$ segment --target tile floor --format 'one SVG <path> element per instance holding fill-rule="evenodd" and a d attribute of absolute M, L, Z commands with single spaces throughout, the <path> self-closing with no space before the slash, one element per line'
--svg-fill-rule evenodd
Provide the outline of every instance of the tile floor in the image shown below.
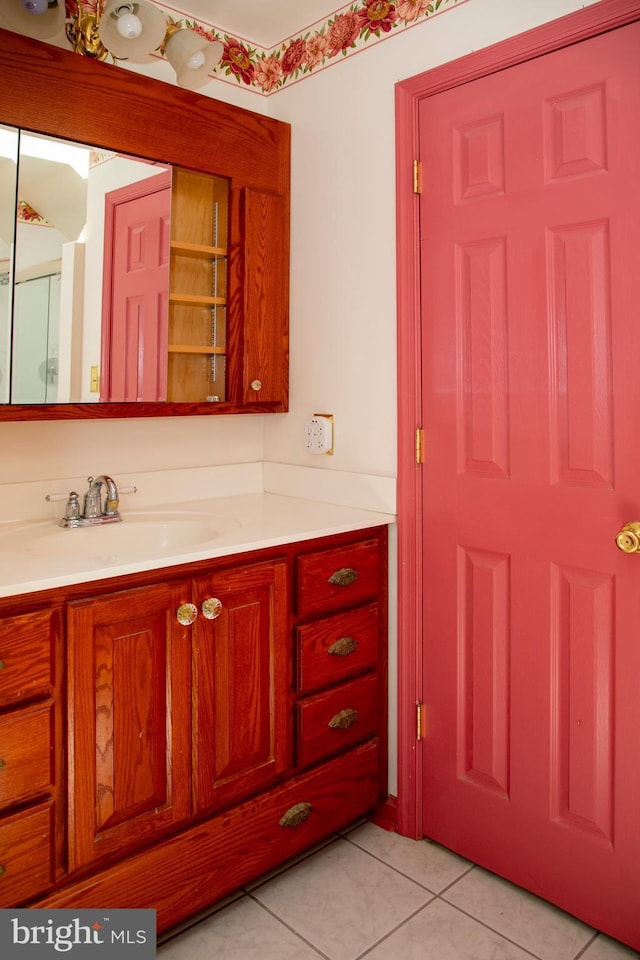
<path fill-rule="evenodd" d="M 337 835 L 307 856 L 246 888 L 211 915 L 163 943 L 158 949 L 158 960 L 357 960 L 571 960 L 632 960 L 640 955 L 545 902 L 430 842 L 409 840 L 365 822 Z"/>

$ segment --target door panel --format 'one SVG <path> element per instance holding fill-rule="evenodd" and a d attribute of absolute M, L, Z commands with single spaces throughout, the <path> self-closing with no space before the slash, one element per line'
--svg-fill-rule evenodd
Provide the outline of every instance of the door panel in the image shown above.
<path fill-rule="evenodd" d="M 640 672 L 640 655 L 633 625 L 640 617 L 640 561 L 617 551 L 614 537 L 625 521 L 640 518 L 639 381 L 634 370 L 640 351 L 637 311 L 639 269 L 637 211 L 640 126 L 638 122 L 640 25 L 636 23 L 422 100 L 420 110 L 420 157 L 432 185 L 421 199 L 421 264 L 423 299 L 423 416 L 428 454 L 424 469 L 424 688 L 428 720 L 424 780 L 424 833 L 637 947 L 640 943 L 636 898 L 640 875 L 638 731 L 640 710 L 631 690 Z"/>
<path fill-rule="evenodd" d="M 194 582 L 195 601 L 201 611 L 206 610 L 207 601 L 216 601 L 213 618 L 198 616 L 193 654 L 194 810 L 216 809 L 253 794 L 275 781 L 291 765 L 290 744 L 291 685 L 292 671 L 287 633 L 286 603 L 287 579 L 286 565 L 284 561 L 256 564 L 221 572 Z"/>
<path fill-rule="evenodd" d="M 167 362 L 171 187 L 171 172 L 166 172 L 109 192 L 105 197 L 105 292 L 103 308 L 101 375 L 101 401 L 167 400 Z"/>
<path fill-rule="evenodd" d="M 187 693 L 190 683 L 190 644 L 187 629 L 178 625 L 174 611 L 189 597 L 189 582 L 127 590 L 91 600 L 74 602 L 69 605 L 70 760 L 69 851 L 71 869 L 148 844 L 176 827 L 190 816 L 190 708 Z"/>

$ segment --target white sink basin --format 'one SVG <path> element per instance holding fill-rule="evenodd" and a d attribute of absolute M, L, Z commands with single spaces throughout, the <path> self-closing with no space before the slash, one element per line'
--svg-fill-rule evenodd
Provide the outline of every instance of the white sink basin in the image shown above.
<path fill-rule="evenodd" d="M 236 522 L 214 514 L 201 514 L 178 511 L 170 512 L 159 511 L 152 513 L 128 513 L 120 522 L 73 528 L 62 528 L 49 521 L 28 523 L 0 534 L 0 550 L 43 557 L 89 559 L 110 562 L 161 555 L 180 554 L 186 549 L 210 542 Z"/>

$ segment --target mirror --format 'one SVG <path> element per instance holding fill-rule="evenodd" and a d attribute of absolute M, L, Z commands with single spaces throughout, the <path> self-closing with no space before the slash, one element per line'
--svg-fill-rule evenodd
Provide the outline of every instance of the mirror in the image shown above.
<path fill-rule="evenodd" d="M 2 309 L 3 352 L 0 362 L 1 401 L 13 404 L 186 401 L 216 402 L 224 398 L 226 306 L 227 181 L 219 178 L 85 145 L 4 127 L 7 209 L 15 209 L 15 219 L 3 225 L 5 294 Z"/>
<path fill-rule="evenodd" d="M 170 247 L 171 169 L 167 165 L 40 135 L 3 128 L 2 181 L 3 210 L 15 210 L 15 219 L 2 215 L 2 292 L 0 322 L 3 350 L 0 356 L 0 395 L 3 401 L 18 404 L 145 400 L 166 400 L 166 377 L 160 371 L 167 363 L 167 323 Z M 114 304 L 104 285 L 118 294 L 122 285 L 133 281 L 116 272 L 126 266 L 127 231 L 133 231 L 143 262 L 136 263 L 136 296 L 144 295 L 155 315 L 147 318 L 147 349 L 140 361 L 153 368 L 154 375 L 145 374 L 134 393 L 123 384 L 99 385 L 106 365 L 113 371 L 119 359 L 100 356 L 104 348 L 111 354 L 124 346 L 112 327 Z M 146 229 L 154 216 L 155 235 L 142 234 L 141 205 L 145 205 Z"/>

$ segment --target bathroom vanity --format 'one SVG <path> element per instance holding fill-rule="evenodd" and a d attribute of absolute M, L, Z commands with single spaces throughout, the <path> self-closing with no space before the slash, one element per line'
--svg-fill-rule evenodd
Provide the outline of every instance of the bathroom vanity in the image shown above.
<path fill-rule="evenodd" d="M 0 531 L 0 573 L 5 577 L 0 602 L 0 906 L 155 908 L 161 933 L 376 807 L 386 799 L 386 769 L 387 515 L 324 505 L 267 495 L 249 497 L 255 516 L 232 523 L 247 498 L 237 497 L 216 513 L 208 503 L 209 521 L 221 527 L 211 542 L 177 547 L 151 559 L 119 557 L 111 540 L 107 557 L 62 557 L 48 586 L 44 573 L 11 595 L 9 567 L 18 581 L 25 555 Z M 28 569 L 47 568 L 46 544 L 39 531 Z M 101 530 L 56 530 L 53 523 L 48 535 L 74 538 Z M 156 509 L 144 530 L 162 517 Z"/>

